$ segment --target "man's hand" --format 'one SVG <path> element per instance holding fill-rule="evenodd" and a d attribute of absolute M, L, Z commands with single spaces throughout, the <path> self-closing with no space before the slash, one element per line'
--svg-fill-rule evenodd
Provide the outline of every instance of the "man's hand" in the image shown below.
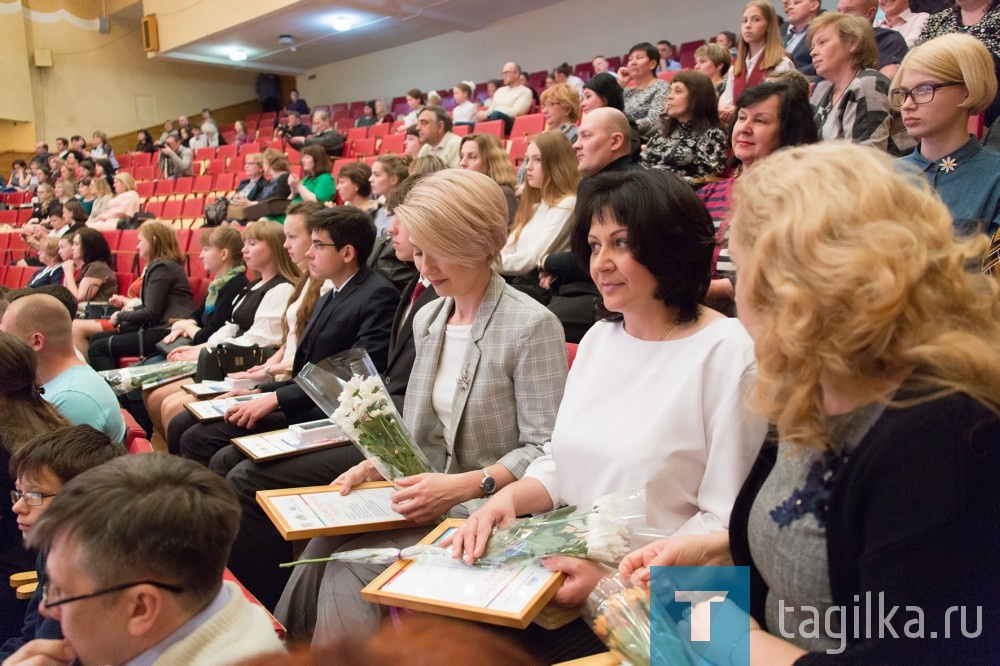
<path fill-rule="evenodd" d="M 229 408 L 225 417 L 226 421 L 241 428 L 253 429 L 260 419 L 277 410 L 279 406 L 276 395 L 272 392 L 265 397 L 239 404 Z"/>

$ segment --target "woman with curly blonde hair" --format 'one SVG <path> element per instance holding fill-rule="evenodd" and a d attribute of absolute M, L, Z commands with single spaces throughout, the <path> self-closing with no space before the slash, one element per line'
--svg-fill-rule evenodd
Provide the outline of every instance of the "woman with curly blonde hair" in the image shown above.
<path fill-rule="evenodd" d="M 661 540 L 628 557 L 621 570 L 641 582 L 652 565 L 736 564 L 750 566 L 754 580 L 747 629 L 725 644 L 748 646 L 752 663 L 790 663 L 808 652 L 836 653 L 844 663 L 983 663 L 995 646 L 975 639 L 977 620 L 970 617 L 964 626 L 950 609 L 968 609 L 988 631 L 999 623 L 993 596 L 999 581 L 994 567 L 982 565 L 1000 558 L 996 486 L 1000 465 L 1000 288 L 991 278 L 965 271 L 986 239 L 955 242 L 949 212 L 921 178 L 896 171 L 890 159 L 870 149 L 838 142 L 785 150 L 769 158 L 739 179 L 730 248 L 740 273 L 735 295 L 740 317 L 755 340 L 758 365 L 755 405 L 777 426 L 778 444 L 765 447 L 736 501 L 728 533 L 697 542 L 687 538 Z M 881 614 L 878 636 L 859 628 L 858 614 L 870 614 L 873 605 L 905 612 Z M 952 636 L 948 641 L 919 640 L 918 636 Z M 919 609 L 921 632 L 914 632 L 914 609 Z"/>

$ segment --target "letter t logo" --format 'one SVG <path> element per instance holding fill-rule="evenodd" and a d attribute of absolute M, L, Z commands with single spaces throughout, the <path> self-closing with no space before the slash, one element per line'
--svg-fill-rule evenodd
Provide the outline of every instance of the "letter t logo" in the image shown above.
<path fill-rule="evenodd" d="M 707 642 L 711 640 L 711 603 L 724 601 L 727 595 L 727 591 L 694 591 L 676 590 L 673 599 L 678 602 L 686 602 L 691 604 L 691 614 L 690 621 L 691 641 Z M 702 602 L 710 602 L 705 604 Z"/>

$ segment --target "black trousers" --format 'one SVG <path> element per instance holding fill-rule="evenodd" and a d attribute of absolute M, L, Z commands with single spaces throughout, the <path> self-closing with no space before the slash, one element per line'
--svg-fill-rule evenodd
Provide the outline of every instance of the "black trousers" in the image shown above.
<path fill-rule="evenodd" d="M 278 601 L 291 573 L 291 569 L 280 569 L 278 564 L 293 560 L 291 543 L 284 540 L 256 501 L 256 492 L 262 490 L 329 484 L 342 473 L 363 460 L 363 455 L 353 444 L 258 464 L 247 458 L 233 446 L 225 446 L 214 455 L 209 465 L 210 469 L 222 475 L 237 493 L 242 509 L 240 528 L 229 558 L 229 569 L 266 607 L 273 610 Z"/>
<path fill-rule="evenodd" d="M 168 327 L 158 327 L 123 333 L 116 331 L 104 331 L 93 335 L 90 339 L 88 349 L 89 364 L 97 371 L 111 370 L 117 368 L 117 359 L 124 357 L 137 356 L 141 357 L 156 352 L 155 345 L 163 339 L 170 332 Z"/>

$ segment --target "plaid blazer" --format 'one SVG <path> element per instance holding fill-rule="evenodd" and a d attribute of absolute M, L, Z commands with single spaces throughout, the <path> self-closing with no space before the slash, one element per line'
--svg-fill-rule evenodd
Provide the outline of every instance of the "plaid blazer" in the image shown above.
<path fill-rule="evenodd" d="M 453 298 L 440 298 L 424 306 L 414 317 L 413 331 L 416 353 L 404 404 L 404 423 L 435 469 L 449 473 L 470 472 L 498 462 L 519 479 L 533 459 L 542 454 L 542 447 L 550 438 L 564 389 L 568 366 L 563 330 L 557 318 L 537 301 L 507 285 L 501 277 L 494 272 L 476 315 L 455 393 L 451 425 L 447 433 L 432 407 L 432 394 L 447 322 L 453 307 Z M 447 460 L 448 442 L 452 442 L 453 458 Z"/>

